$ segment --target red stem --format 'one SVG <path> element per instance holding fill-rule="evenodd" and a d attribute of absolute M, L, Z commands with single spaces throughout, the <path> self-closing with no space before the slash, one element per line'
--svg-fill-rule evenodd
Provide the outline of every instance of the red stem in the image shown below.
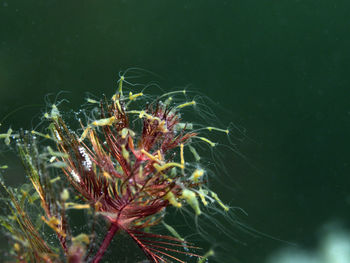
<path fill-rule="evenodd" d="M 92 263 L 99 263 L 107 249 L 115 234 L 119 228 L 120 227 L 116 224 L 111 224 L 111 225 L 100 247 L 97 253 L 92 261 Z"/>

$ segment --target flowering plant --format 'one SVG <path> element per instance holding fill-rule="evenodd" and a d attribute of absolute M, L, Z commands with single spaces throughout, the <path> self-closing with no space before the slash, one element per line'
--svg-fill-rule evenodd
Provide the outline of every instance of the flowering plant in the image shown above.
<path fill-rule="evenodd" d="M 7 193 L 8 215 L 0 217 L 0 222 L 11 238 L 13 246 L 9 254 L 13 262 L 67 262 L 71 263 L 88 262 L 97 263 L 101 261 L 116 234 L 122 232 L 127 234 L 143 252 L 150 262 L 185 262 L 181 257 L 197 258 L 197 262 L 203 262 L 213 254 L 212 249 L 204 255 L 198 252 L 200 248 L 182 238 L 174 228 L 164 222 L 165 211 L 171 207 L 178 209 L 188 206 L 192 209 L 195 219 L 202 214 L 202 207 L 216 204 L 226 212 L 230 209 L 207 186 L 208 178 L 200 163 L 201 159 L 191 142 L 199 141 L 214 147 L 215 143 L 200 134 L 205 130 L 222 132 L 228 134 L 228 130 L 211 127 L 201 127 L 195 130 L 193 124 L 182 119 L 182 108 L 196 106 L 196 100 L 177 103 L 174 97 L 186 93 L 185 90 L 166 93 L 145 104 L 141 102 L 141 109 L 133 109 L 134 102 L 146 96 L 142 93 L 124 95 L 123 90 L 126 80 L 121 76 L 118 90 L 111 99 L 87 100 L 92 107 L 91 114 L 86 114 L 86 120 L 80 120 L 81 132 L 74 131 L 63 118 L 57 105 L 53 104 L 49 112 L 44 115 L 49 124 L 46 132 L 30 131 L 20 131 L 16 134 L 10 129 L 0 136 L 7 145 L 11 145 L 12 138 L 30 183 L 16 189 L 6 186 L 2 180 L 1 184 Z M 74 235 L 69 214 L 73 210 L 85 210 L 89 220 L 89 231 Z M 108 228 L 103 237 L 98 240 L 96 225 L 99 218 L 104 218 Z M 155 233 L 151 230 L 158 225 L 162 225 L 169 231 L 169 235 Z M 186 151 L 192 155 L 193 163 L 185 162 Z M 53 232 L 57 238 L 48 238 L 44 233 Z"/>

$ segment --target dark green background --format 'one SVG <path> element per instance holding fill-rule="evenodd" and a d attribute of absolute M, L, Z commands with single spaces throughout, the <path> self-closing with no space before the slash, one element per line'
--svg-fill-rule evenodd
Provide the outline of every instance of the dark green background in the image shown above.
<path fill-rule="evenodd" d="M 114 1 L 32 1 L 0 0 L 0 116 L 24 105 L 41 104 L 42 106 L 24 109 L 10 116 L 0 128 L 4 133 L 10 124 L 15 128 L 23 127 L 30 128 L 33 116 L 45 110 L 44 95 L 65 90 L 72 92 L 61 96 L 68 98 L 75 108 L 83 102 L 84 92 L 89 91 L 97 95 L 110 94 L 115 90 L 118 72 L 129 67 L 141 67 L 161 75 L 161 88 L 168 90 L 191 83 L 191 88 L 201 91 L 232 113 L 219 114 L 224 123 L 233 122 L 244 127 L 249 138 L 239 144 L 239 150 L 249 158 L 248 162 L 232 154 L 233 161 L 227 161 L 227 169 L 238 187 L 234 193 L 217 187 L 225 201 L 243 208 L 250 214 L 245 220 L 252 227 L 270 235 L 305 246 L 315 246 L 318 229 L 324 224 L 334 220 L 349 224 L 350 126 L 349 86 L 350 32 L 349 1 L 309 0 L 238 0 L 186 1 L 182 0 Z M 262 262 L 271 251 L 286 244 L 266 238 L 247 238 L 247 246 L 237 245 L 232 253 L 232 262 Z"/>

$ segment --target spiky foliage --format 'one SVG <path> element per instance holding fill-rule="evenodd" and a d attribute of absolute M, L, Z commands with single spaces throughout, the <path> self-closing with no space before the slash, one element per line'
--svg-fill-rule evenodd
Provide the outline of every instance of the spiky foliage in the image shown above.
<path fill-rule="evenodd" d="M 56 105 L 53 105 L 50 113 L 44 115 L 50 121 L 49 128 L 51 135 L 34 131 L 12 135 L 17 139 L 16 145 L 27 175 L 37 196 L 38 201 L 29 202 L 27 190 L 21 202 L 10 189 L 3 185 L 10 197 L 10 207 L 12 218 L 3 219 L 2 223 L 10 232 L 15 241 L 14 254 L 17 262 L 60 262 L 64 259 L 69 263 L 88 262 L 99 263 L 114 237 L 120 231 L 126 232 L 142 250 L 149 260 L 156 263 L 177 261 L 185 262 L 177 256 L 181 254 L 201 258 L 194 250 L 199 249 L 179 237 L 174 229 L 168 226 L 174 237 L 148 232 L 150 228 L 162 222 L 167 207 L 172 206 L 179 208 L 188 204 L 198 217 L 201 213 L 199 198 L 205 206 L 209 201 L 216 202 L 226 210 L 229 210 L 218 198 L 216 194 L 205 188 L 204 171 L 193 166 L 187 167 L 184 156 L 184 149 L 189 147 L 199 162 L 197 154 L 190 144 L 192 140 L 200 140 L 214 146 L 208 139 L 198 136 L 199 131 L 192 131 L 192 123 L 184 123 L 179 112 L 183 107 L 195 105 L 194 101 L 177 104 L 171 103 L 171 96 L 164 103 L 157 99 L 138 110 L 130 109 L 130 104 L 143 93 L 124 96 L 122 90 L 123 78 L 121 78 L 118 91 L 110 100 L 106 98 L 100 101 L 89 101 L 95 104 L 99 117 L 94 120 L 80 123 L 82 130 L 81 134 L 71 130 L 60 113 Z M 66 209 L 87 209 L 92 215 L 105 217 L 109 227 L 103 239 L 97 247 L 92 246 L 93 229 L 89 235 L 82 233 L 77 237 L 72 236 Z M 41 220 L 46 223 L 36 228 L 24 210 L 24 201 L 34 204 L 40 202 Z M 56 234 L 62 252 L 47 243 L 46 237 L 38 232 L 49 229 Z M 44 148 L 37 145 L 37 136 L 46 138 L 52 142 L 50 146 Z M 61 171 L 55 179 L 51 174 L 55 168 Z M 72 193 L 79 202 L 72 202 L 68 193 Z M 7 132 L 3 137 L 8 141 L 10 137 Z M 208 130 L 217 128 L 207 126 Z"/>
<path fill-rule="evenodd" d="M 39 232 L 42 228 L 41 224 L 32 220 L 26 208 L 29 206 L 36 208 L 38 202 L 40 202 L 40 209 L 43 213 L 41 216 L 41 220 L 54 230 L 65 254 L 67 250 L 66 242 L 68 227 L 64 211 L 62 200 L 56 195 L 50 180 L 48 167 L 39 155 L 36 139 L 27 133 L 22 133 L 17 142 L 17 149 L 28 177 L 32 184 L 31 186 L 27 184 L 18 189 L 7 188 L 3 182 L 0 183 L 9 196 L 7 202 L 10 213 L 8 217 L 2 216 L 1 222 L 11 234 L 11 236 L 14 240 L 14 252 L 16 256 L 17 262 L 60 262 L 58 253 L 53 247 L 52 248 Z"/>

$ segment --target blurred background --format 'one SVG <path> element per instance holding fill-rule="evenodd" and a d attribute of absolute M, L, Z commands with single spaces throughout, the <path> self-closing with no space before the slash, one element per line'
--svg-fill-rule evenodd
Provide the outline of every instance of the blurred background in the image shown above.
<path fill-rule="evenodd" d="M 85 92 L 110 95 L 115 91 L 119 72 L 131 67 L 139 67 L 158 74 L 149 76 L 148 81 L 156 80 L 164 91 L 189 85 L 191 89 L 203 93 L 218 104 L 218 115 L 223 123 L 232 123 L 244 128 L 245 136 L 237 146 L 246 159 L 234 154 L 225 157 L 224 162 L 233 183 L 231 188 L 221 187 L 220 183 L 214 186 L 226 203 L 243 208 L 248 214 L 243 221 L 251 227 L 283 242 L 259 234 L 255 237 L 247 233 L 242 244 L 231 244 L 233 248 L 229 256 L 233 262 L 264 263 L 270 255 L 290 242 L 299 248 L 312 249 L 318 246 L 321 228 L 330 222 L 336 222 L 346 229 L 350 224 L 350 95 L 349 90 L 350 38 L 349 1 L 307 0 L 237 0 L 221 1 L 155 0 L 71 1 L 43 0 L 32 1 L 0 0 L 0 120 L 12 112 L 2 123 L 0 133 L 5 133 L 10 125 L 14 130 L 22 127 L 30 129 L 48 106 L 44 99 L 46 95 L 52 93 L 50 104 L 55 102 L 55 94 L 63 90 L 70 92 L 59 95 L 59 99 L 68 98 L 70 107 L 77 110 L 84 101 Z M 6 181 L 17 182 L 23 179 L 23 174 L 16 173 L 16 162 L 10 157 L 1 157 L 0 164 L 8 162 L 10 176 Z"/>

